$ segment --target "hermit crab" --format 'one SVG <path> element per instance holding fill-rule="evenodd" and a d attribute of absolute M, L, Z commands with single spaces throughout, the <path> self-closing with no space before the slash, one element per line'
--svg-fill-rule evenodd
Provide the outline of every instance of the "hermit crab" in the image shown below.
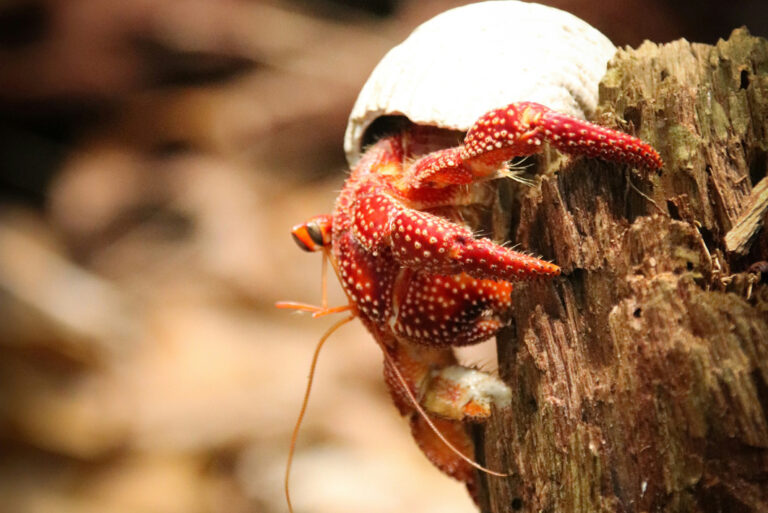
<path fill-rule="evenodd" d="M 466 421 L 481 421 L 509 403 L 510 388 L 498 378 L 482 371 L 458 365 L 452 347 L 479 343 L 497 333 L 512 306 L 510 296 L 514 281 L 558 277 L 559 266 L 476 235 L 464 222 L 463 208 L 491 205 L 495 180 L 510 176 L 509 160 L 537 153 L 547 144 L 569 155 L 582 155 L 656 170 L 663 164 L 656 150 L 637 138 L 584 121 L 597 107 L 597 85 L 615 49 L 609 40 L 586 23 L 565 12 L 535 4 L 511 1 L 480 3 L 448 11 L 422 25 L 407 40 L 389 52 L 373 72 L 353 108 L 345 138 L 345 148 L 351 171 L 331 213 L 317 216 L 293 227 L 292 234 L 301 249 L 322 252 L 332 265 L 350 303 L 336 308 L 285 302 L 278 306 L 311 311 L 315 316 L 344 311 L 357 318 L 365 325 L 384 354 L 384 377 L 396 407 L 408 419 L 414 439 L 431 462 L 445 473 L 465 483 L 473 497 L 476 490 L 476 469 L 498 475 L 504 472 L 486 469 L 474 462 L 474 448 L 465 428 Z"/>

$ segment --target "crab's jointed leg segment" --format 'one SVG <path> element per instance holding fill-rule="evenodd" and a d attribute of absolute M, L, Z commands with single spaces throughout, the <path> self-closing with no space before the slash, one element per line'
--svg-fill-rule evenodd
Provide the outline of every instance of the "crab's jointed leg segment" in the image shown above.
<path fill-rule="evenodd" d="M 471 168 L 464 163 L 463 145 L 432 152 L 418 159 L 405 174 L 402 186 L 403 189 L 413 188 L 418 189 L 429 187 L 472 183 L 475 177 Z"/>
<path fill-rule="evenodd" d="M 352 208 L 352 230 L 356 239 L 367 252 L 375 255 L 389 248 L 398 263 L 407 267 L 442 274 L 453 274 L 464 272 L 476 278 L 487 278 L 505 280 L 521 280 L 547 276 L 556 276 L 560 274 L 559 267 L 543 260 L 502 247 L 485 238 L 476 238 L 469 229 L 439 216 L 409 208 L 385 192 L 372 190 L 370 194 L 363 196 Z"/>
<path fill-rule="evenodd" d="M 428 459 L 441 471 L 462 482 L 469 483 L 474 483 L 474 469 L 464 461 L 451 452 L 447 451 L 444 443 L 436 435 L 421 416 L 412 415 L 410 419 L 411 431 L 415 441 Z M 462 423 L 450 420 L 433 417 L 432 422 L 451 443 L 469 457 L 474 458 L 474 447 Z M 474 491 L 470 487 L 470 492 Z"/>
<path fill-rule="evenodd" d="M 450 347 L 435 347 L 415 346 L 397 340 L 392 347 L 386 349 L 389 356 L 407 382 L 412 393 L 429 412 L 443 418 L 457 421 L 470 420 L 477 421 L 487 419 L 491 414 L 492 406 L 505 407 L 509 405 L 511 398 L 511 392 L 508 386 L 497 377 L 481 371 L 458 365 Z M 384 367 L 384 376 L 395 404 L 403 416 L 414 412 L 414 408 L 409 400 L 387 357 Z"/>
<path fill-rule="evenodd" d="M 390 239 L 394 256 L 401 264 L 413 268 L 441 274 L 453 274 L 464 272 L 475 278 L 487 278 L 505 280 L 520 280 L 546 276 L 556 276 L 560 274 L 560 267 L 537 258 L 505 248 L 485 238 L 475 238 L 469 229 L 428 213 L 407 209 L 403 209 L 394 213 L 391 225 Z"/>
<path fill-rule="evenodd" d="M 512 307 L 511 294 L 512 286 L 510 282 L 474 278 L 464 273 L 453 275 L 441 275 L 418 271 L 407 270 L 400 273 L 397 279 L 393 298 L 396 310 L 394 320 L 390 325 L 395 334 L 417 344 L 429 346 L 463 346 L 480 342 L 494 335 L 505 323 L 501 315 Z"/>
<path fill-rule="evenodd" d="M 481 152 L 488 135 L 495 135 L 499 127 L 507 127 L 511 124 L 514 129 L 518 131 L 520 143 L 512 146 L 521 150 L 527 145 L 532 146 L 540 144 L 542 138 L 564 153 L 580 154 L 613 162 L 622 163 L 653 169 L 661 168 L 663 163 L 657 151 L 648 144 L 634 136 L 598 125 L 555 111 L 543 105 L 531 102 L 522 102 L 489 112 L 479 119 L 467 135 L 464 144 L 471 158 L 473 147 Z M 498 125 L 494 126 L 494 119 L 499 119 Z M 536 153 L 534 150 L 522 154 Z"/>
<path fill-rule="evenodd" d="M 505 407 L 509 405 L 511 393 L 508 387 L 498 378 L 482 372 L 457 365 L 450 347 L 436 347 L 413 346 L 391 337 L 384 337 L 382 347 L 385 352 L 384 376 L 394 402 L 401 414 L 409 417 L 413 435 L 419 446 L 431 462 L 442 471 L 466 483 L 470 492 L 474 497 L 475 485 L 474 465 L 469 464 L 474 452 L 473 445 L 463 425 L 462 420 L 484 420 L 490 416 L 492 406 Z M 429 413 L 429 423 L 415 408 L 409 396 L 418 400 Z M 444 439 L 437 435 L 432 428 L 437 428 Z M 465 458 L 458 456 L 454 450 L 459 451 Z M 403 382 L 411 392 L 404 391 Z M 405 381 L 398 380 L 398 375 Z"/>
<path fill-rule="evenodd" d="M 416 161 L 406 174 L 409 187 L 442 186 L 460 183 L 466 184 L 478 179 L 496 176 L 501 165 L 514 157 L 529 155 L 539 152 L 545 140 L 561 151 L 570 154 L 582 154 L 590 157 L 652 169 L 660 168 L 663 163 L 658 153 L 650 145 L 631 135 L 594 124 L 550 109 L 543 105 L 532 102 L 518 102 L 490 111 L 479 118 L 467 133 L 462 146 L 430 154 Z"/>

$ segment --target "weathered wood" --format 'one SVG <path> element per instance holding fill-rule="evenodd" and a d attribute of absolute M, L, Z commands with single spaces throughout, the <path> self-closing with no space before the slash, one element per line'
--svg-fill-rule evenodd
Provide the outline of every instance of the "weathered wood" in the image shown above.
<path fill-rule="evenodd" d="M 743 212 L 732 228 L 725 236 L 725 244 L 727 251 L 740 254 L 744 254 L 748 252 L 752 241 L 755 236 L 764 225 L 764 218 L 768 212 L 768 177 L 764 178 L 755 186 L 750 195 Z"/>
<path fill-rule="evenodd" d="M 510 479 L 486 478 L 486 510 L 494 512 L 523 511 L 589 512 L 596 511 L 768 511 L 768 287 L 746 271 L 752 263 L 768 259 L 767 230 L 756 228 L 743 255 L 726 251 L 725 237 L 749 207 L 748 197 L 768 169 L 768 43 L 741 29 L 714 46 L 679 41 L 663 45 L 646 43 L 636 50 L 619 50 L 601 84 L 601 107 L 596 121 L 632 132 L 656 146 L 666 163 L 659 173 L 641 172 L 585 159 L 567 159 L 550 153 L 541 159 L 544 176 L 538 186 L 522 192 L 513 206 L 511 240 L 558 263 L 565 270 L 562 279 L 516 286 L 513 326 L 499 337 L 500 374 L 514 390 L 512 407 L 495 415 L 481 433 L 484 461 L 492 468 L 514 472 Z"/>

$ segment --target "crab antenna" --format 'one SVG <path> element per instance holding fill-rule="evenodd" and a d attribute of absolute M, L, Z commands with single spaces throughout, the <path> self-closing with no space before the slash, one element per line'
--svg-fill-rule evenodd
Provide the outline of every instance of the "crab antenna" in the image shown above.
<path fill-rule="evenodd" d="M 324 248 L 322 257 L 321 280 L 321 305 L 323 309 L 327 309 L 327 264 L 329 257 L 328 250 Z"/>
<path fill-rule="evenodd" d="M 507 477 L 512 474 L 494 471 L 483 466 L 473 460 L 462 452 L 451 443 L 434 424 L 417 400 L 404 377 L 391 356 L 383 345 L 380 344 L 386 360 L 394 371 L 398 380 L 403 387 L 410 401 L 418 412 L 441 441 L 455 454 L 474 468 L 487 474 L 499 477 Z"/>
<path fill-rule="evenodd" d="M 353 310 L 352 303 L 335 307 L 327 307 L 327 265 L 329 259 L 336 270 L 336 266 L 328 250 L 324 248 L 323 253 L 322 268 L 321 273 L 322 277 L 321 282 L 321 306 L 313 305 L 305 303 L 290 301 L 279 301 L 275 303 L 275 307 L 279 309 L 291 309 L 299 311 L 311 312 L 313 318 L 318 318 L 326 315 L 338 313 L 346 311 Z"/>
<path fill-rule="evenodd" d="M 299 432 L 307 407 L 317 365 L 319 354 L 323 346 L 328 339 L 338 328 L 354 319 L 354 316 L 350 316 L 337 322 L 326 331 L 319 341 L 315 349 L 312 359 L 309 372 L 308 380 L 300 410 L 292 434 L 286 466 L 284 482 L 284 487 L 285 495 L 289 512 L 293 513 L 292 503 L 290 498 L 289 483 L 293 457 L 295 452 L 295 448 Z"/>

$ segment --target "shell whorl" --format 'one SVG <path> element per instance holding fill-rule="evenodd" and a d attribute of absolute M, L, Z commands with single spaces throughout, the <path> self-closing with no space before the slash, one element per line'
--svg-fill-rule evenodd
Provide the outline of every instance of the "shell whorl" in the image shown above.
<path fill-rule="evenodd" d="M 451 9 L 422 24 L 403 42 L 390 50 L 374 70 L 360 93 L 349 119 L 344 145 L 348 163 L 353 166 L 360 157 L 365 131 L 376 118 L 388 115 L 403 115 L 414 123 L 464 131 L 485 111 L 516 101 L 535 101 L 561 112 L 582 118 L 590 116 L 597 105 L 598 85 L 615 50 L 614 46 L 605 36 L 582 20 L 566 12 L 538 4 L 514 1 L 489 1 Z"/>

